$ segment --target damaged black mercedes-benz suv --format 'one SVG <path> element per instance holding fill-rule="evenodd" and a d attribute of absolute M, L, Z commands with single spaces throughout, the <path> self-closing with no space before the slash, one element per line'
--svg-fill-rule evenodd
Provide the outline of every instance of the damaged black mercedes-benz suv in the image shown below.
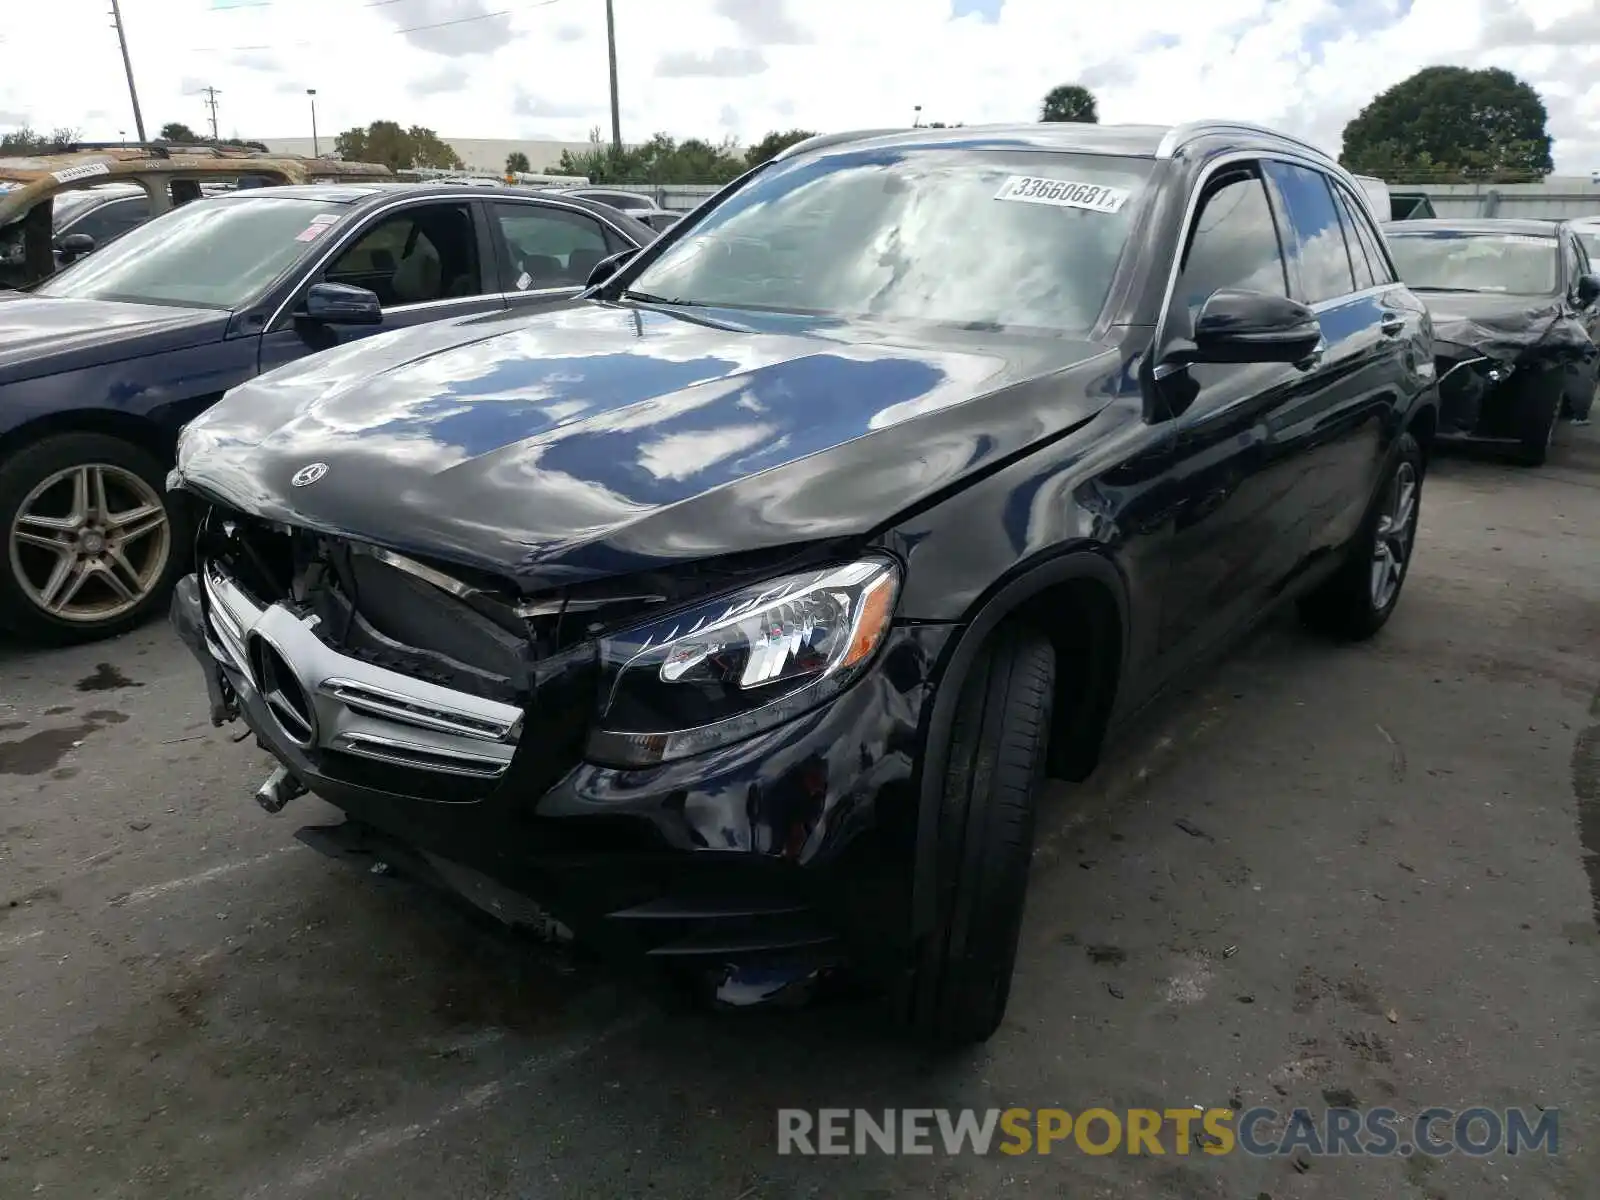
<path fill-rule="evenodd" d="M 1498 444 L 1513 450 L 1522 461 L 1535 466 L 1545 463 L 1560 416 L 1587 423 L 1600 383 L 1600 275 L 1595 274 L 1582 241 L 1569 226 L 1553 221 L 1498 219 L 1461 220 L 1423 219 L 1391 223 L 1386 232 L 1402 278 L 1425 300 L 1433 319 L 1441 409 L 1440 439 Z"/>
<path fill-rule="evenodd" d="M 333 851 L 360 846 L 440 879 L 508 919 L 543 921 L 625 961 L 706 982 L 732 1004 L 778 998 L 843 965 L 881 982 L 920 1033 L 947 1044 L 989 1037 L 1006 1011 L 1042 778 L 1085 779 L 1105 738 L 1218 643 L 1282 600 L 1297 600 L 1308 622 L 1347 639 L 1373 635 L 1395 608 L 1408 565 L 1436 412 L 1426 311 L 1397 278 L 1359 185 L 1317 148 L 1252 126 L 1206 123 L 1174 129 L 1071 125 L 865 133 L 810 140 L 746 175 L 643 251 L 599 264 L 584 297 L 560 309 L 460 319 L 375 337 L 270 373 L 234 391 L 184 431 L 172 480 L 200 509 L 195 571 L 176 591 L 172 620 L 203 665 L 214 721 L 242 719 L 279 764 L 257 796 L 273 812 L 307 790 L 345 811 L 345 824 L 301 834 Z"/>

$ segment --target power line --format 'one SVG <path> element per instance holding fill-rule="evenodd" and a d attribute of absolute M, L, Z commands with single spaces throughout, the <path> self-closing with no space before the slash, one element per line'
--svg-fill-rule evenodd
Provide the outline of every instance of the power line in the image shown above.
<path fill-rule="evenodd" d="M 521 11 L 548 7 L 562 0 L 536 0 L 495 11 L 394 29 L 385 32 L 397 35 L 461 25 L 508 16 Z M 329 39 L 323 42 L 314 40 L 246 45 L 189 48 L 189 53 L 226 53 L 250 51 L 267 51 L 292 47 L 326 44 L 343 39 Z M 376 0 L 360 7 L 366 8 L 379 7 L 399 0 Z"/>
<path fill-rule="evenodd" d="M 220 94 L 220 89 L 210 86 L 200 88 L 198 94 L 204 94 L 207 98 L 207 104 L 210 110 L 210 118 L 212 130 L 212 141 L 220 141 L 218 125 L 216 96 Z"/>

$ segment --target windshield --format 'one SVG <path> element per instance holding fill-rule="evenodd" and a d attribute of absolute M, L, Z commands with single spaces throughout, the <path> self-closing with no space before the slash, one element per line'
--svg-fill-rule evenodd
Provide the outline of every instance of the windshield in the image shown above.
<path fill-rule="evenodd" d="M 321 200 L 255 195 L 244 198 L 194 201 L 142 225 L 72 265 L 36 289 L 37 295 L 237 309 L 249 302 L 322 239 L 347 208 Z"/>
<path fill-rule="evenodd" d="M 1558 276 L 1558 245 L 1554 236 L 1448 231 L 1401 233 L 1390 231 L 1387 238 L 1400 276 L 1411 287 L 1426 290 L 1456 290 L 1526 294 L 1550 294 L 1556 292 Z"/>
<path fill-rule="evenodd" d="M 1145 160 L 1099 156 L 941 149 L 880 149 L 805 159 L 771 167 L 710 212 L 630 284 L 630 294 L 679 303 L 797 312 L 846 318 L 867 317 L 948 323 L 967 327 L 1080 332 L 1095 324 L 1105 300 L 1151 164 Z"/>

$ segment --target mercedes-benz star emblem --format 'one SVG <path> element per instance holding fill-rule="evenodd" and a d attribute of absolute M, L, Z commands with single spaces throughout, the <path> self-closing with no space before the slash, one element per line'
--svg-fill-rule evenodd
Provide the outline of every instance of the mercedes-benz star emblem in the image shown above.
<path fill-rule="evenodd" d="M 325 476 L 328 470 L 328 464 L 321 462 L 312 462 L 298 469 L 291 478 L 291 485 L 295 487 L 305 487 L 317 482 Z"/>

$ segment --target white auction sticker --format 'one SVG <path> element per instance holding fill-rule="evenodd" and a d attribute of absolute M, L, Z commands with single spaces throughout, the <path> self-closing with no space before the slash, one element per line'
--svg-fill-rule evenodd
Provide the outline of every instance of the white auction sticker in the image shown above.
<path fill-rule="evenodd" d="M 314 226 L 326 226 L 334 224 L 340 219 L 338 214 L 319 214 L 311 217 L 310 224 Z"/>
<path fill-rule="evenodd" d="M 52 176 L 56 181 L 64 183 L 80 179 L 109 174 L 108 166 L 103 162 L 95 162 L 67 168 L 53 172 Z"/>
<path fill-rule="evenodd" d="M 1014 175 L 1008 177 L 993 198 L 997 200 L 1031 203 L 1116 214 L 1131 195 L 1128 190 L 1108 186 L 1057 179 Z"/>

